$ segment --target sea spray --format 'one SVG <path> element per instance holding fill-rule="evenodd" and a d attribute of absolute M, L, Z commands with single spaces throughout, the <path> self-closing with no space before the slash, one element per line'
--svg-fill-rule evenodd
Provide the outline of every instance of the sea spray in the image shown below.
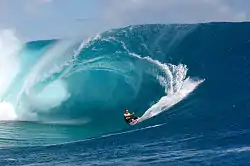
<path fill-rule="evenodd" d="M 10 103 L 9 101 L 5 101 L 6 93 L 10 87 L 10 86 L 13 82 L 18 74 L 20 70 L 20 61 L 18 53 L 22 47 L 22 42 L 16 37 L 14 32 L 10 30 L 1 30 L 0 33 L 0 116 L 0 120 L 13 120 L 17 118 L 16 112 L 14 107 L 13 106 L 14 103 Z"/>

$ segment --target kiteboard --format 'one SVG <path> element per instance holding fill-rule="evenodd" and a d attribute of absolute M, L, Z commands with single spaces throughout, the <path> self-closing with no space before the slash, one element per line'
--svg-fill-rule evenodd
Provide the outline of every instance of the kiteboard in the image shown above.
<path fill-rule="evenodd" d="M 139 116 L 137 119 L 133 119 L 129 124 L 131 125 L 135 125 L 139 123 L 139 118 L 140 120 Z"/>

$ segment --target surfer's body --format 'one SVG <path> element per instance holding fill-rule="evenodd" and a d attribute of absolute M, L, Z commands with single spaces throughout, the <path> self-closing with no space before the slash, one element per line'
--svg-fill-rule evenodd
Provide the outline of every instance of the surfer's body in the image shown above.
<path fill-rule="evenodd" d="M 124 118 L 126 122 L 126 123 L 131 124 L 132 123 L 133 124 L 137 122 L 138 117 L 135 117 L 133 112 L 133 114 L 129 113 L 128 109 L 126 109 L 124 114 Z"/>

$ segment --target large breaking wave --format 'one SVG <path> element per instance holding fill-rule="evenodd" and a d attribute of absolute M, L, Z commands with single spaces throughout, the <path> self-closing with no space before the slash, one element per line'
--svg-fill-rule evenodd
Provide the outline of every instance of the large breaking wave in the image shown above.
<path fill-rule="evenodd" d="M 105 32 L 87 40 L 76 40 L 70 39 L 64 40 L 36 41 L 23 44 L 11 31 L 2 31 L 0 35 L 0 45 L 1 49 L 0 56 L 0 98 L 1 120 L 6 120 L 37 121 L 49 123 L 64 123 L 85 124 L 92 128 L 98 129 L 101 124 L 103 127 L 102 131 L 112 131 L 116 129 L 121 129 L 125 124 L 122 117 L 124 109 L 127 108 L 138 115 L 142 116 L 141 121 L 151 118 L 168 109 L 188 96 L 204 80 L 187 76 L 188 66 L 183 63 L 176 63 L 176 64 L 160 61 L 165 55 L 161 56 L 160 54 L 167 54 L 167 50 L 171 49 L 196 27 L 192 26 L 144 25 L 146 26 L 130 26 Z M 166 51 L 160 51 L 163 47 Z M 162 42 L 164 38 L 164 47 Z"/>

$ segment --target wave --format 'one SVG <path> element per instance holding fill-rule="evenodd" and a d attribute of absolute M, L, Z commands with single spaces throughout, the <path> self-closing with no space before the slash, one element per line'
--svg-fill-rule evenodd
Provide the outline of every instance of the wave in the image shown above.
<path fill-rule="evenodd" d="M 205 80 L 187 76 L 188 68 L 184 63 L 168 63 L 161 61 L 161 57 L 155 58 L 154 50 L 158 50 L 160 40 L 166 40 L 164 44 L 168 50 L 173 49 L 176 44 L 187 35 L 194 30 L 194 26 L 181 26 L 146 25 L 144 26 L 133 26 L 107 31 L 87 40 L 62 39 L 58 40 L 36 41 L 23 44 L 11 33 L 1 32 L 0 39 L 4 51 L 0 53 L 2 65 L 0 65 L 0 98 L 1 120 L 36 121 L 44 123 L 71 124 L 83 124 L 99 133 L 103 132 L 119 130 L 126 126 L 122 118 L 123 110 L 127 108 L 139 115 L 142 115 L 141 121 L 149 119 L 168 109 L 181 101 L 194 91 L 197 86 Z M 167 34 L 170 38 L 163 38 Z M 102 130 L 98 127 L 102 125 Z M 175 34 L 172 33 L 173 29 Z"/>

